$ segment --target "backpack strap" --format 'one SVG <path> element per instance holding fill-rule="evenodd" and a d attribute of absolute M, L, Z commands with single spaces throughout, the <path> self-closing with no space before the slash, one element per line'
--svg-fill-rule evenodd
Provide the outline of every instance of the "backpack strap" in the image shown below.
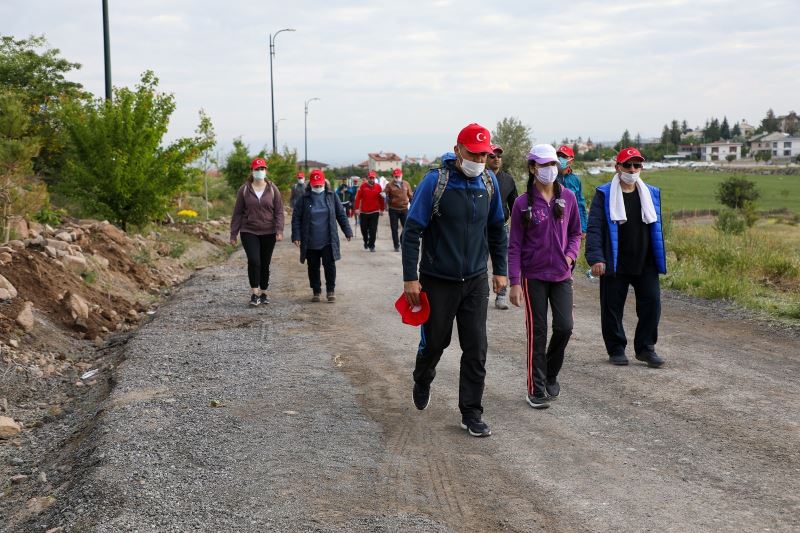
<path fill-rule="evenodd" d="M 489 203 L 490 207 L 493 198 L 494 192 L 494 185 L 493 181 L 491 177 L 485 169 L 482 174 L 482 178 L 483 182 L 488 194 Z"/>
<path fill-rule="evenodd" d="M 434 191 L 431 218 L 442 216 L 441 215 L 439 208 L 440 201 L 446 189 L 449 179 L 449 170 L 443 167 L 437 169 L 438 175 L 437 185 Z"/>

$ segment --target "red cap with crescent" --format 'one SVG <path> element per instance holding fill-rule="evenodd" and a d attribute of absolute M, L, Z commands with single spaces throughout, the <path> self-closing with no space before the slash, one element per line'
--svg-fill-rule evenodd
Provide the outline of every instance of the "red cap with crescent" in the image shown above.
<path fill-rule="evenodd" d="M 616 163 L 620 164 L 625 162 L 633 158 L 638 158 L 644 162 L 645 159 L 637 148 L 630 147 L 627 148 L 623 148 L 618 154 L 616 158 Z"/>
<path fill-rule="evenodd" d="M 461 130 L 457 138 L 457 143 L 463 145 L 469 152 L 476 153 L 492 153 L 491 136 L 489 130 L 476 123 L 472 123 Z"/>

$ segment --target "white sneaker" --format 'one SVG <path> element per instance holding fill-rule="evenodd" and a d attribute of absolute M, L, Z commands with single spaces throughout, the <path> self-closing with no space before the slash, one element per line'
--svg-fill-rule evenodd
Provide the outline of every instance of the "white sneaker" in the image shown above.
<path fill-rule="evenodd" d="M 504 310 L 508 310 L 509 306 L 507 302 L 507 298 L 503 296 L 498 296 L 495 301 L 495 306 L 497 309 Z"/>

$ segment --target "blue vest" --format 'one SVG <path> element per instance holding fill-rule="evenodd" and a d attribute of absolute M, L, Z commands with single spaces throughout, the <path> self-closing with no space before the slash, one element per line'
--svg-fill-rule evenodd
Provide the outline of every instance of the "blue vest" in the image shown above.
<path fill-rule="evenodd" d="M 651 236 L 651 241 L 656 263 L 659 273 L 666 274 L 666 255 L 665 244 L 663 236 L 660 195 L 660 191 L 656 186 L 646 185 L 650 191 L 657 217 L 656 223 L 650 224 Z M 617 272 L 617 265 L 619 245 L 618 240 L 618 226 L 617 222 L 612 221 L 610 215 L 610 193 L 611 183 L 609 182 L 596 189 L 604 194 L 605 202 L 605 213 L 609 231 L 609 237 L 611 248 L 614 272 Z"/>

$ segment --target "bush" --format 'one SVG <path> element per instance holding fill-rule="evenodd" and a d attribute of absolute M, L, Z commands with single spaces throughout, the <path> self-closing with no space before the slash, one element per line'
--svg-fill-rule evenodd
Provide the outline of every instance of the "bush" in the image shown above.
<path fill-rule="evenodd" d="M 731 176 L 719 184 L 716 197 L 720 203 L 732 209 L 741 209 L 745 207 L 747 203 L 753 204 L 760 196 L 760 192 L 757 190 L 755 182 L 742 178 Z"/>
<path fill-rule="evenodd" d="M 718 215 L 715 223 L 714 228 L 721 233 L 731 235 L 742 235 L 748 226 L 744 217 L 737 211 L 733 209 L 722 209 Z"/>

